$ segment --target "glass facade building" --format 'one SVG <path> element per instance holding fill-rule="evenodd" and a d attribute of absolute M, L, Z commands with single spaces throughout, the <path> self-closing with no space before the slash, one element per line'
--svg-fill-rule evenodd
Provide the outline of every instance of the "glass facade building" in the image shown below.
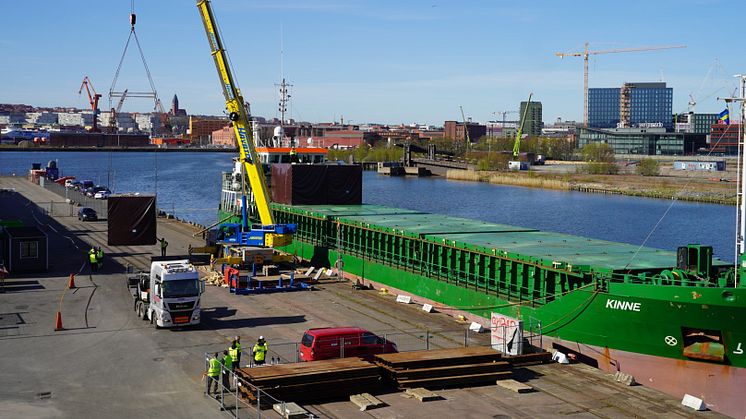
<path fill-rule="evenodd" d="M 582 149 L 587 144 L 597 142 L 605 143 L 612 147 L 615 154 L 660 155 L 684 155 L 696 153 L 699 149 L 707 146 L 705 134 L 698 134 L 666 132 L 664 128 L 642 129 L 637 128 L 603 129 L 581 128 L 579 132 L 577 146 Z"/>
<path fill-rule="evenodd" d="M 643 124 L 658 124 L 669 130 L 673 129 L 672 110 L 673 89 L 666 86 L 665 82 L 657 82 L 653 83 L 625 83 L 622 88 L 590 88 L 588 92 L 588 120 L 590 128 L 615 128 L 621 120 L 623 106 L 628 106 L 629 127 L 637 127 Z M 622 91 L 628 91 L 628 103 L 622 103 Z"/>
<path fill-rule="evenodd" d="M 620 120 L 620 88 L 590 88 L 588 91 L 588 126 L 594 128 L 616 128 Z"/>

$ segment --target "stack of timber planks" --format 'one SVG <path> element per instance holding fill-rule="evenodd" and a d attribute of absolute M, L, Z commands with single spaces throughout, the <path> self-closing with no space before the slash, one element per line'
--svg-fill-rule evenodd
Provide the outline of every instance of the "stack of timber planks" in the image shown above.
<path fill-rule="evenodd" d="M 409 388 L 418 387 L 433 388 L 492 383 L 497 380 L 512 377 L 511 364 L 504 360 L 500 352 L 486 347 L 463 347 L 465 348 L 431 350 L 376 355 L 374 361 L 383 367 L 385 375 L 400 388 Z"/>
<path fill-rule="evenodd" d="M 367 361 L 357 358 L 343 358 L 339 359 L 273 365 L 251 368 L 245 368 L 237 370 L 238 376 L 276 399 L 280 401 L 305 402 L 331 399 L 346 398 L 354 394 L 378 391 L 381 384 L 380 367 Z M 256 403 L 257 399 L 256 391 L 251 387 L 241 387 L 240 394 L 252 403 Z M 262 405 L 271 402 L 262 400 Z"/>

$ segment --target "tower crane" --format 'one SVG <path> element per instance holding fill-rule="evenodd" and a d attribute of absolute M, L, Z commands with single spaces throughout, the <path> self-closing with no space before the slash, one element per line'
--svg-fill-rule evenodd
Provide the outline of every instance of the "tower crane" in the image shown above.
<path fill-rule="evenodd" d="M 583 89 L 584 101 L 584 109 L 583 118 L 584 126 L 588 127 L 588 64 L 590 55 L 597 55 L 615 53 L 637 52 L 658 50 L 671 49 L 685 48 L 687 47 L 684 45 L 658 46 L 633 48 L 590 51 L 588 41 L 584 45 L 584 50 L 580 52 L 560 53 L 562 52 L 555 53 L 555 55 L 561 58 L 570 57 L 582 57 L 584 61 L 584 85 Z"/>
<path fill-rule="evenodd" d="M 296 228 L 296 224 L 275 224 L 273 215 L 270 206 L 270 198 L 261 162 L 255 146 L 246 103 L 235 80 L 216 20 L 209 0 L 199 0 L 197 4 L 207 37 L 225 99 L 227 111 L 235 133 L 238 144 L 240 161 L 245 175 L 248 179 L 255 202 L 261 225 L 249 229 L 247 212 L 248 206 L 245 191 L 242 197 L 242 230 L 236 242 L 243 245 L 274 247 L 290 244 Z"/>
<path fill-rule="evenodd" d="M 93 114 L 93 118 L 92 125 L 90 132 L 99 132 L 97 120 L 99 112 L 98 105 L 99 99 L 101 98 L 101 94 L 97 93 L 90 80 L 88 76 L 86 75 L 83 80 L 80 87 L 79 91 L 79 95 L 82 94 L 83 89 L 85 88 Z"/>
<path fill-rule="evenodd" d="M 506 122 L 506 115 L 509 114 L 519 114 L 519 112 L 517 111 L 499 111 L 491 113 L 496 116 L 498 115 L 502 115 L 502 123 L 503 137 L 505 136 L 504 133 Z"/>

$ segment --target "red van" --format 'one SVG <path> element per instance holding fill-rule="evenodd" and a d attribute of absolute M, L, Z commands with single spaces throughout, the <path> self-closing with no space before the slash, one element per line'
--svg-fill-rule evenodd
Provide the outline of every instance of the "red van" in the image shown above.
<path fill-rule="evenodd" d="M 335 327 L 331 328 L 316 328 L 307 330 L 303 336 L 300 347 L 300 360 L 309 361 L 345 357 L 357 357 L 368 358 L 376 354 L 398 352 L 396 344 L 386 340 L 364 329 L 356 327 Z"/>

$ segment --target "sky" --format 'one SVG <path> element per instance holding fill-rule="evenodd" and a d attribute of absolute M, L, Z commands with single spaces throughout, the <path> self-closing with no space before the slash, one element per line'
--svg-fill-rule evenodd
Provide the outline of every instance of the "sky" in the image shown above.
<path fill-rule="evenodd" d="M 444 120 L 461 120 L 460 105 L 474 121 L 502 120 L 502 111 L 515 112 L 531 92 L 534 100 L 543 102 L 543 121 L 582 120 L 583 58 L 558 58 L 554 53 L 582 51 L 585 41 L 595 51 L 685 44 L 683 49 L 593 55 L 589 61 L 590 87 L 618 87 L 625 82 L 665 81 L 674 90 L 674 112 L 687 112 L 691 94 L 696 101 L 696 112 L 720 112 L 725 106 L 716 98 L 733 95 L 737 82 L 733 75 L 746 72 L 746 55 L 739 45 L 746 2 L 707 0 L 548 1 L 538 0 L 527 2 L 503 1 L 273 0 L 212 0 L 213 6 L 237 81 L 255 116 L 278 117 L 276 85 L 283 75 L 293 85 L 289 117 L 314 122 L 344 121 L 353 123 L 422 124 L 442 125 Z M 21 103 L 37 106 L 89 106 L 86 96 L 77 94 L 84 75 L 88 75 L 102 97 L 102 109 L 109 108 L 108 94 L 130 30 L 131 0 L 2 0 L 3 19 L 0 25 L 0 103 Z M 195 1 L 185 0 L 135 1 L 136 31 L 159 95 L 167 109 L 175 93 L 188 113 L 222 115 L 224 100 Z M 115 90 L 150 90 L 143 66 L 133 42 L 124 58 Z M 152 111 L 152 100 L 131 98 L 122 106 L 125 112 Z"/>

